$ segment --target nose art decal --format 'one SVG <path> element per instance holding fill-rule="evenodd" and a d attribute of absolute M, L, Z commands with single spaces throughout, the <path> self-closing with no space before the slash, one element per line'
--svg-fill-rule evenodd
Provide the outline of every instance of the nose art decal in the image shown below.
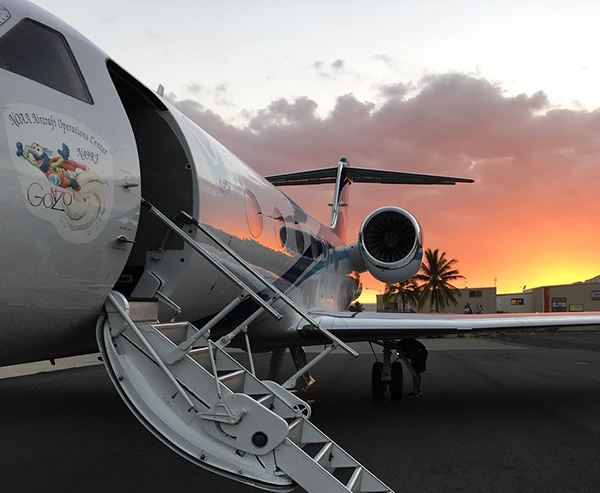
<path fill-rule="evenodd" d="M 10 19 L 11 16 L 9 11 L 4 7 L 1 4 L 0 7 L 0 26 Z"/>
<path fill-rule="evenodd" d="M 4 121 L 12 151 L 11 157 L 21 183 L 25 209 L 38 218 L 52 223 L 62 238 L 71 243 L 88 243 L 98 237 L 110 218 L 113 205 L 113 166 L 112 153 L 107 143 L 97 134 L 69 116 L 63 115 L 55 111 L 23 103 L 9 104 L 4 112 Z"/>

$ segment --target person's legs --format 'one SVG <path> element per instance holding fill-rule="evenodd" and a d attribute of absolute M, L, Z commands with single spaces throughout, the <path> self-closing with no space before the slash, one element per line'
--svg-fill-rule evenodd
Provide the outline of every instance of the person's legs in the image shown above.
<path fill-rule="evenodd" d="M 416 372 L 416 374 L 412 376 L 413 386 L 413 391 L 406 395 L 408 395 L 408 397 L 419 397 L 421 393 L 420 387 L 421 389 L 422 374 L 418 372 Z"/>
<path fill-rule="evenodd" d="M 422 374 L 426 369 L 426 360 L 428 354 L 426 350 L 422 350 L 415 353 L 413 358 L 411 359 L 411 363 L 416 374 L 413 377 L 413 391 L 409 395 L 409 397 L 418 397 L 422 394 L 421 389 L 422 378 Z"/>
<path fill-rule="evenodd" d="M 413 391 L 416 392 L 421 392 L 422 373 L 417 373 L 413 378 Z"/>

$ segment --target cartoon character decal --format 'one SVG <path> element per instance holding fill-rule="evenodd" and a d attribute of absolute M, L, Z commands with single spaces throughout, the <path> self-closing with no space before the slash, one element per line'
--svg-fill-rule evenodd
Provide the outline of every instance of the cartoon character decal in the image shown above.
<path fill-rule="evenodd" d="M 60 157 L 51 157 L 53 153 L 48 149 L 35 142 L 28 146 L 23 147 L 21 142 L 16 143 L 17 150 L 16 153 L 18 157 L 23 157 L 34 166 L 40 169 L 51 183 L 62 188 L 71 188 L 75 191 L 80 191 L 80 186 L 77 180 L 77 174 L 78 170 L 87 170 L 86 166 L 75 162 L 69 159 L 70 155 L 69 147 L 63 142 L 62 149 L 57 151 Z"/>
<path fill-rule="evenodd" d="M 70 159 L 70 149 L 64 142 L 61 149 L 57 150 L 58 157 L 53 157 L 53 152 L 34 141 L 31 145 L 23 146 L 22 142 L 16 142 L 16 157 L 21 157 L 42 172 L 51 184 L 64 190 L 61 194 L 60 210 L 55 203 L 51 209 L 64 211 L 63 223 L 72 231 L 86 230 L 97 226 L 105 211 L 105 188 L 108 184 L 85 165 L 76 162 Z M 31 205 L 35 207 L 39 206 L 35 199 L 46 199 L 37 196 L 35 189 L 30 195 L 31 185 L 28 191 L 28 199 Z"/>

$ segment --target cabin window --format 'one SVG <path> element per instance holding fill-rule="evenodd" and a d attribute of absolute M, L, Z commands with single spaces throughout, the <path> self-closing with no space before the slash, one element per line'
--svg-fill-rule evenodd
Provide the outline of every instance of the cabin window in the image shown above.
<path fill-rule="evenodd" d="M 253 237 L 258 238 L 262 232 L 263 226 L 263 221 L 262 214 L 259 203 L 253 193 L 246 189 L 245 196 L 245 205 L 247 221 L 250 232 Z"/>
<path fill-rule="evenodd" d="M 287 230 L 285 225 L 285 221 L 281 212 L 276 208 L 274 208 L 273 212 L 274 228 L 275 236 L 277 239 L 280 247 L 284 248 L 287 242 Z"/>
<path fill-rule="evenodd" d="M 311 245 L 312 257 L 316 260 L 319 256 L 319 242 L 316 237 L 315 237 L 311 235 Z"/>
<path fill-rule="evenodd" d="M 11 72 L 29 79 L 84 102 L 92 104 L 92 99 L 80 69 L 70 48 L 64 36 L 59 32 L 30 19 L 24 19 L 0 39 L 0 67 Z"/>
<path fill-rule="evenodd" d="M 299 254 L 302 255 L 304 254 L 305 246 L 304 235 L 297 222 L 295 222 L 295 227 L 294 231 L 296 243 L 296 249 Z"/>
<path fill-rule="evenodd" d="M 325 266 L 328 266 L 329 265 L 330 257 L 328 244 L 324 241 L 322 241 L 322 245 L 324 256 L 324 262 Z"/>

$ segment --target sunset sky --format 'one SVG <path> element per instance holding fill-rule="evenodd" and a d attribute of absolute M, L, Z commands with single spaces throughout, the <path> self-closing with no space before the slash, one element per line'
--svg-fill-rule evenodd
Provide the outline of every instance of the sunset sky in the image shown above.
<path fill-rule="evenodd" d="M 78 0 L 36 0 L 39 4 L 70 23 L 153 90 L 162 82 L 170 99 L 186 114 L 262 174 L 336 165 L 339 156 L 347 156 L 354 165 L 474 178 L 476 184 L 451 187 L 414 187 L 386 185 L 352 185 L 348 242 L 354 241 L 360 223 L 371 210 L 390 203 L 406 208 L 418 218 L 425 232 L 425 246 L 446 251 L 449 257 L 457 258 L 468 287 L 497 285 L 498 292 L 515 292 L 527 287 L 584 280 L 600 274 L 600 226 L 598 198 L 600 194 L 600 68 L 597 53 L 599 2 L 517 1 L 311 1 L 271 0 L 172 1 L 108 0 L 92 4 Z M 328 221 L 331 186 L 285 190 L 319 220 Z M 383 285 L 365 276 L 363 301 L 371 302 Z"/>

